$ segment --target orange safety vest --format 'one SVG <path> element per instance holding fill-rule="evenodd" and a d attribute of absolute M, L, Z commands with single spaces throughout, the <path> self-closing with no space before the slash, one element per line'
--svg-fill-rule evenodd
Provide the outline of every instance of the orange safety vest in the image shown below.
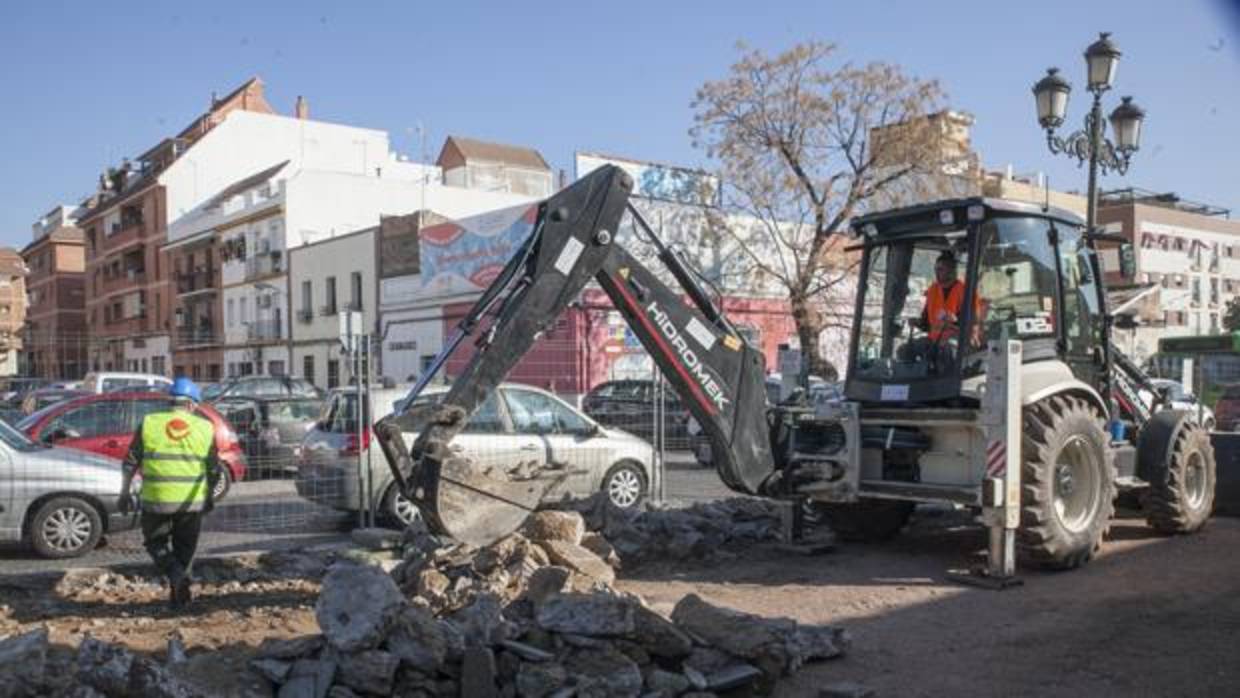
<path fill-rule="evenodd" d="M 929 288 L 926 293 L 926 312 L 929 325 L 929 338 L 933 341 L 937 341 L 946 333 L 948 337 L 953 336 L 957 330 L 953 325 L 958 325 L 960 321 L 959 317 L 963 304 L 964 284 L 958 281 L 954 282 L 945 295 L 942 286 L 936 281 Z"/>

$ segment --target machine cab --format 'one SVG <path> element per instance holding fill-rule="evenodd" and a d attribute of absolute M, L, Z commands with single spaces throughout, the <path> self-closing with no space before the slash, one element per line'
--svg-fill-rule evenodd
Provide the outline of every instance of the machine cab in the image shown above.
<path fill-rule="evenodd" d="M 988 342 L 1006 337 L 1024 340 L 1026 362 L 1055 359 L 1066 362 L 1077 379 L 1097 386 L 1101 370 L 1102 294 L 1097 256 L 1083 234 L 1083 220 L 1068 211 L 1002 200 L 974 198 L 940 202 L 856 218 L 852 228 L 859 237 L 862 260 L 846 390 L 848 399 L 877 405 L 926 404 L 975 407 L 985 368 L 985 352 Z"/>

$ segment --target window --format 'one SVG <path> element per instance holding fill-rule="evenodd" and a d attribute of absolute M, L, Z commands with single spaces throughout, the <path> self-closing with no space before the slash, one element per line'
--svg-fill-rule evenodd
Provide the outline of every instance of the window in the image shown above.
<path fill-rule="evenodd" d="M 312 283 L 309 279 L 301 283 L 302 314 L 307 316 L 313 314 Z"/>
<path fill-rule="evenodd" d="M 267 378 L 251 381 L 247 387 L 247 394 L 259 397 L 277 397 L 284 396 L 286 393 L 283 381 L 277 378 Z"/>
<path fill-rule="evenodd" d="M 132 433 L 137 430 L 143 418 L 149 414 L 169 409 L 172 401 L 163 399 L 144 399 L 130 402 L 131 409 L 128 418 L 128 422 L 127 431 Z"/>
<path fill-rule="evenodd" d="M 504 391 L 505 401 L 512 419 L 514 428 L 518 433 L 531 434 L 565 434 L 584 433 L 589 430 L 588 422 L 565 405 L 549 395 L 521 389 L 509 389 Z"/>
<path fill-rule="evenodd" d="M 340 383 L 339 378 L 339 361 L 335 359 L 329 359 L 327 362 L 327 388 L 333 388 L 338 387 Z"/>
<path fill-rule="evenodd" d="M 507 430 L 498 406 L 497 392 L 493 391 L 477 410 L 463 429 L 463 433 L 471 433 L 494 434 L 503 433 Z M 415 407 L 426 404 L 437 404 L 446 393 L 436 393 L 429 395 L 423 394 L 413 403 Z M 395 409 L 404 409 L 399 407 Z"/>
<path fill-rule="evenodd" d="M 1050 244 L 1048 220 L 1035 218 L 1001 218 L 988 221 L 983 226 L 977 285 L 979 334 L 973 344 L 984 347 L 987 340 L 999 340 L 1005 327 L 1009 337 L 1027 339 L 1040 336 L 1052 336 L 1056 333 L 1058 276 L 1056 270 L 1055 251 Z M 1077 235 L 1065 228 L 1078 275 L 1085 274 L 1079 256 Z M 1078 305 L 1074 310 L 1080 323 L 1080 314 L 1089 311 L 1087 306 Z M 1092 285 L 1093 281 L 1087 276 L 1079 276 L 1078 283 Z"/>
<path fill-rule="evenodd" d="M 314 382 L 315 380 L 315 361 L 313 355 L 307 355 L 303 357 L 303 364 L 302 375 L 307 381 Z"/>
<path fill-rule="evenodd" d="M 330 275 L 326 280 L 325 300 L 324 315 L 334 315 L 337 311 L 336 286 L 336 278 Z"/>
<path fill-rule="evenodd" d="M 283 360 L 273 360 L 268 362 L 268 375 L 275 376 L 283 376 L 285 373 L 285 365 Z"/>
<path fill-rule="evenodd" d="M 235 299 L 229 298 L 226 305 L 227 324 L 230 328 L 235 325 Z"/>
<path fill-rule="evenodd" d="M 166 375 L 166 361 L 165 357 L 159 356 L 151 359 L 151 372 L 160 375 Z"/>
<path fill-rule="evenodd" d="M 351 296 L 350 309 L 357 311 L 362 310 L 363 295 L 362 276 L 361 272 L 351 272 L 350 278 Z"/>
<path fill-rule="evenodd" d="M 43 431 L 44 436 L 62 429 L 77 432 L 75 438 L 93 438 L 107 435 L 132 433 L 125 418 L 125 409 L 118 409 L 118 404 L 107 402 L 94 402 L 68 411 L 53 420 Z"/>
<path fill-rule="evenodd" d="M 1099 317 L 1098 288 L 1093 279 L 1089 252 L 1078 229 L 1074 227 L 1058 227 L 1060 238 L 1059 246 L 1061 267 L 1063 274 L 1063 298 L 1065 339 L 1069 353 L 1088 356 L 1094 346 L 1101 344 L 1100 324 L 1094 320 Z"/>
<path fill-rule="evenodd" d="M 240 321 L 243 326 L 249 322 L 248 297 L 244 296 L 240 300 Z"/>

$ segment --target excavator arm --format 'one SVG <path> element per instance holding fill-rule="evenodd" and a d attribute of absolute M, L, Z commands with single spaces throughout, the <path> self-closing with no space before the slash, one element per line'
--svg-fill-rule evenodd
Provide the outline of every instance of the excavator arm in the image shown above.
<path fill-rule="evenodd" d="M 514 477 L 501 469 L 486 469 L 453 453 L 448 444 L 477 409 L 592 279 L 599 284 L 708 437 L 721 479 L 735 491 L 754 495 L 767 490 L 775 470 L 766 412 L 762 353 L 747 345 L 678 257 L 668 249 L 628 202 L 633 180 L 619 168 L 608 166 L 595 171 L 540 204 L 533 231 L 492 284 L 484 292 L 396 412 L 375 425 L 375 435 L 401 492 L 420 507 L 431 530 L 471 543 L 486 544 L 518 528 L 555 483 L 554 474 Z M 643 264 L 616 243 L 616 233 L 627 211 L 683 291 L 674 292 Z M 442 400 L 436 405 L 418 405 L 417 397 L 454 351 L 472 336 L 477 350 Z M 406 448 L 406 435 L 417 433 L 411 448 Z"/>

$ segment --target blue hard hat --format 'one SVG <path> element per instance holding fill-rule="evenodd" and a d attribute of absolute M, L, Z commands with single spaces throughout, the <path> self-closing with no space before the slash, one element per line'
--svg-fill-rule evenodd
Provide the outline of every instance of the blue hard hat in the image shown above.
<path fill-rule="evenodd" d="M 190 379 L 186 377 L 180 377 L 175 379 L 168 393 L 174 397 L 187 398 L 195 402 L 201 401 L 201 391 L 198 385 Z"/>

